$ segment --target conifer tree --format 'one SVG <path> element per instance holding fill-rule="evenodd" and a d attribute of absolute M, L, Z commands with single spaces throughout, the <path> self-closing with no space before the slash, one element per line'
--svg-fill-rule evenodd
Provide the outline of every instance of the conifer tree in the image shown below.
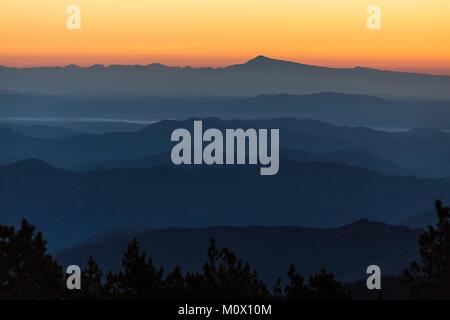
<path fill-rule="evenodd" d="M 288 270 L 287 275 L 288 275 L 289 283 L 285 289 L 285 298 L 288 300 L 302 300 L 306 299 L 309 289 L 305 283 L 304 279 L 296 270 L 295 266 L 291 265 Z"/>
<path fill-rule="evenodd" d="M 423 232 L 419 239 L 421 261 L 412 263 L 408 270 L 405 271 L 404 283 L 410 290 L 411 298 L 430 299 L 450 299 L 450 211 L 449 207 L 444 207 L 441 201 L 437 200 L 435 205 L 438 221 L 436 226 L 429 226 L 427 230 Z"/>
<path fill-rule="evenodd" d="M 65 289 L 64 280 L 62 269 L 52 257 L 47 252 L 47 244 L 43 237 L 41 232 L 36 232 L 35 227 L 29 224 L 27 220 L 23 220 L 20 229 L 16 230 L 12 227 L 4 226 L 0 225 L 0 298 L 13 299 L 55 299 L 62 298 Z"/>
<path fill-rule="evenodd" d="M 350 291 L 345 288 L 340 282 L 335 280 L 333 273 L 327 273 L 323 268 L 320 273 L 309 278 L 309 289 L 307 295 L 307 299 L 318 300 L 351 300 L 351 295 Z"/>
<path fill-rule="evenodd" d="M 128 246 L 122 260 L 122 270 L 115 274 L 110 272 L 107 277 L 107 288 L 112 297 L 130 299 L 134 298 L 145 299 L 159 299 L 162 297 L 163 279 L 163 269 L 157 269 L 154 265 L 152 259 L 147 257 L 145 252 L 141 252 L 137 239 L 134 239 Z"/>

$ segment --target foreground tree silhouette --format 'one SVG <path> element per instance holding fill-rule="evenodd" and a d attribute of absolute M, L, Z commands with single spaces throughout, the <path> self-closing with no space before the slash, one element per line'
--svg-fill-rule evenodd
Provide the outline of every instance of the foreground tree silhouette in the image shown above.
<path fill-rule="evenodd" d="M 102 272 L 97 264 L 92 257 L 89 257 L 86 269 L 82 271 L 81 280 L 82 290 L 77 290 L 65 291 L 66 299 L 98 300 L 108 298 L 103 281 L 103 276 Z"/>
<path fill-rule="evenodd" d="M 266 286 L 259 278 L 257 273 L 227 248 L 218 249 L 215 240 L 211 239 L 208 250 L 208 259 L 200 272 L 183 274 L 178 266 L 164 278 L 163 269 L 155 267 L 151 258 L 147 258 L 146 253 L 142 252 L 136 238 L 129 244 L 122 258 L 122 269 L 114 273 L 110 271 L 105 280 L 99 267 L 91 256 L 88 261 L 87 267 L 81 274 L 81 290 L 67 290 L 62 269 L 46 250 L 46 243 L 40 232 L 36 232 L 34 227 L 24 220 L 19 230 L 9 227 L 0 225 L 0 298 L 7 299 L 134 299 L 233 300 L 303 299 L 341 299 L 346 293 L 335 279 L 333 275 L 325 272 L 311 278 L 308 286 L 292 265 L 288 273 L 290 283 L 283 292 L 280 278 L 276 283 L 271 295 Z"/>
<path fill-rule="evenodd" d="M 405 275 L 404 282 L 409 289 L 412 298 L 429 299 L 450 299 L 450 209 L 443 206 L 442 202 L 438 200 L 435 204 L 438 220 L 436 227 L 430 226 L 419 238 L 421 261 L 412 263 L 409 269 L 405 271 Z"/>
<path fill-rule="evenodd" d="M 166 278 L 164 282 L 164 298 L 172 300 L 183 299 L 188 298 L 186 292 L 186 282 L 181 270 L 179 267 L 175 267 L 175 268 Z"/>
<path fill-rule="evenodd" d="M 304 278 L 297 272 L 295 266 L 291 265 L 287 273 L 290 282 L 285 289 L 285 298 L 288 300 L 347 300 L 351 299 L 351 292 L 344 287 L 341 283 L 335 280 L 334 275 L 323 270 L 322 269 L 320 274 L 311 276 L 307 285 L 305 283 Z"/>
<path fill-rule="evenodd" d="M 163 269 L 158 269 L 155 267 L 151 258 L 147 258 L 145 252 L 141 252 L 140 247 L 136 239 L 135 239 L 129 244 L 122 260 L 122 266 L 123 270 L 116 274 L 110 272 L 107 276 L 107 280 L 106 289 L 112 298 L 120 298 L 131 299 L 135 298 L 144 299 L 159 299 L 162 297 L 163 281 Z"/>
<path fill-rule="evenodd" d="M 31 225 L 23 219 L 20 229 L 16 231 L 15 228 L 0 225 L 0 298 L 5 299 L 54 299 L 61 298 L 64 292 L 65 288 L 64 276 L 61 268 L 51 256 L 47 252 L 46 242 L 43 238 L 41 232 L 36 232 L 35 227 Z"/>
<path fill-rule="evenodd" d="M 226 300 L 231 299 L 262 300 L 269 299 L 270 295 L 264 283 L 259 280 L 256 271 L 251 270 L 248 263 L 244 263 L 235 256 L 228 248 L 217 249 L 215 240 L 211 238 L 208 250 L 208 261 L 203 268 L 203 274 L 192 274 L 188 273 L 186 276 L 186 289 L 187 293 L 191 298 L 208 299 L 215 299 Z"/>
<path fill-rule="evenodd" d="M 290 282 L 285 289 L 285 298 L 288 300 L 303 300 L 307 297 L 309 289 L 305 283 L 304 279 L 296 270 L 295 266 L 291 265 L 288 270 L 287 274 Z"/>
<path fill-rule="evenodd" d="M 307 297 L 308 299 L 317 300 L 351 300 L 351 292 L 343 286 L 340 282 L 336 281 L 332 273 L 327 273 L 323 268 L 320 273 L 320 274 L 312 276 L 309 280 L 309 291 Z"/>

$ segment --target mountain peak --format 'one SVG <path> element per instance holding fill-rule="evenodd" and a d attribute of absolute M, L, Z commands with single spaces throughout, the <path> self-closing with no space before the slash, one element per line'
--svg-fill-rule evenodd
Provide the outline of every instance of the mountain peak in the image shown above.
<path fill-rule="evenodd" d="M 247 61 L 245 64 L 250 65 L 254 65 L 258 64 L 258 65 L 262 64 L 275 63 L 283 63 L 288 61 L 286 61 L 278 60 L 267 57 L 263 55 L 259 55 L 254 58 Z"/>
<path fill-rule="evenodd" d="M 248 62 L 258 62 L 274 60 L 274 59 L 267 57 L 263 55 L 259 55 L 255 57 L 254 58 L 249 60 Z"/>
<path fill-rule="evenodd" d="M 241 65 L 236 65 L 234 66 L 255 67 L 272 67 L 293 68 L 304 68 L 323 69 L 324 67 L 313 66 L 292 61 L 271 58 L 263 55 L 259 55 L 254 58 L 249 60 L 245 63 Z"/>

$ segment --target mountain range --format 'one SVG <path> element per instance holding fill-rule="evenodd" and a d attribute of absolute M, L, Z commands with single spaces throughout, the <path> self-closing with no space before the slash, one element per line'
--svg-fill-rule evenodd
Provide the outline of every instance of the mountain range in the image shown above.
<path fill-rule="evenodd" d="M 379 70 L 360 67 L 352 68 L 330 68 L 308 65 L 258 56 L 244 63 L 221 68 L 171 67 L 159 64 L 141 65 L 96 65 L 84 68 L 73 65 L 62 67 L 45 67 L 23 68 L 0 67 L 0 90 L 6 92 L 35 92 L 49 94 L 138 94 L 166 96 L 251 96 L 261 94 L 305 94 L 326 91 L 380 95 L 388 95 L 416 97 L 449 98 L 450 77 Z"/>
<path fill-rule="evenodd" d="M 294 149 L 282 149 L 280 152 L 281 157 L 288 160 L 293 160 L 299 162 L 334 162 L 367 169 L 389 175 L 409 175 L 413 173 L 400 166 L 364 151 L 332 151 L 324 153 L 316 153 Z M 169 152 L 165 153 L 143 158 L 119 161 L 109 161 L 89 162 L 81 163 L 71 168 L 76 171 L 89 171 L 101 169 L 134 168 L 148 168 L 160 166 L 167 166 L 172 164 Z"/>
<path fill-rule="evenodd" d="M 417 214 L 431 209 L 435 199 L 439 198 L 446 203 L 450 201 L 450 179 L 422 179 L 410 176 L 387 176 L 368 170 L 336 163 L 318 162 L 294 162 L 282 160 L 278 175 L 269 177 L 260 176 L 257 166 L 234 166 L 191 169 L 171 167 L 137 168 L 100 170 L 77 173 L 53 167 L 39 160 L 27 160 L 0 167 L 0 205 L 2 209 L 2 223 L 17 224 L 23 216 L 41 227 L 53 247 L 72 245 L 102 232 L 117 229 L 130 229 L 180 227 L 204 227 L 214 225 L 245 226 L 253 225 L 268 226 L 299 225 L 317 227 L 331 227 L 341 225 L 364 218 L 391 223 L 403 221 Z"/>
<path fill-rule="evenodd" d="M 285 118 L 265 120 L 232 120 L 226 121 L 215 118 L 203 119 L 204 128 L 217 128 L 221 130 L 228 128 L 276 128 L 280 129 L 280 147 L 286 153 L 285 158 L 303 161 L 330 161 L 359 166 L 389 174 L 419 174 L 426 177 L 430 161 L 450 150 L 450 133 L 432 128 L 421 128 L 403 132 L 388 132 L 359 127 L 337 126 L 313 120 L 303 120 L 292 118 Z M 140 161 L 169 152 L 173 144 L 170 140 L 171 132 L 178 128 L 192 129 L 194 118 L 181 121 L 167 120 L 149 125 L 137 131 L 125 132 L 112 132 L 101 134 L 82 134 L 52 139 L 46 139 L 27 136 L 14 131 L 9 128 L 0 128 L 0 165 L 25 159 L 36 158 L 49 162 L 53 166 L 70 169 L 92 164 L 95 169 L 102 163 L 111 169 L 111 163 L 118 162 Z M 443 177 L 450 175 L 448 168 L 444 160 L 441 164 Z M 430 176 L 436 176 L 437 166 L 431 166 Z M 289 154 L 286 150 L 296 149 Z M 170 164 L 168 160 L 164 164 Z"/>
<path fill-rule="evenodd" d="M 298 95 L 279 94 L 244 97 L 163 97 L 144 95 L 121 95 L 117 94 L 103 95 L 59 95 L 12 93 L 0 93 L 0 117 L 5 121 L 39 122 L 43 124 L 53 121 L 53 125 L 75 128 L 82 131 L 99 133 L 106 123 L 128 122 L 129 128 L 145 122 L 149 123 L 165 119 L 182 120 L 194 117 L 204 118 L 214 117 L 226 120 L 241 119 L 267 119 L 285 117 L 291 117 L 305 119 L 313 119 L 337 125 L 360 126 L 391 129 L 395 130 L 422 127 L 434 127 L 442 129 L 450 129 L 450 99 L 379 98 L 374 96 L 328 92 L 321 92 L 312 94 Z M 116 126 L 116 130 L 123 130 L 125 126 Z M 76 121 L 85 125 L 73 126 Z"/>

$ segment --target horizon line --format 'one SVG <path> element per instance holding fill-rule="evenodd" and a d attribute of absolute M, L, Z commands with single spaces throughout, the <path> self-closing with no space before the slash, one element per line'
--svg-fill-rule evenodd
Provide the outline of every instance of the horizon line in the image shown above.
<path fill-rule="evenodd" d="M 107 68 L 119 66 L 122 67 L 142 67 L 159 66 L 168 68 L 191 69 L 204 69 L 221 70 L 236 66 L 243 66 L 259 59 L 262 60 L 275 62 L 288 63 L 310 67 L 340 70 L 339 69 L 347 70 L 360 69 L 364 69 L 385 72 L 405 73 L 423 75 L 449 77 L 450 73 L 441 73 L 425 72 L 403 69 L 388 69 L 366 66 L 357 65 L 353 66 L 331 66 L 311 64 L 306 64 L 299 61 L 279 59 L 263 55 L 259 55 L 240 63 L 229 64 L 222 66 L 202 66 L 180 65 L 171 65 L 158 62 L 153 62 L 145 64 L 134 63 L 126 64 L 115 63 L 107 64 L 97 63 L 84 65 L 80 64 L 50 65 L 13 66 L 0 64 L 0 68 L 18 69 L 22 70 L 29 69 L 52 68 L 71 68 L 88 69 L 98 67 Z"/>

